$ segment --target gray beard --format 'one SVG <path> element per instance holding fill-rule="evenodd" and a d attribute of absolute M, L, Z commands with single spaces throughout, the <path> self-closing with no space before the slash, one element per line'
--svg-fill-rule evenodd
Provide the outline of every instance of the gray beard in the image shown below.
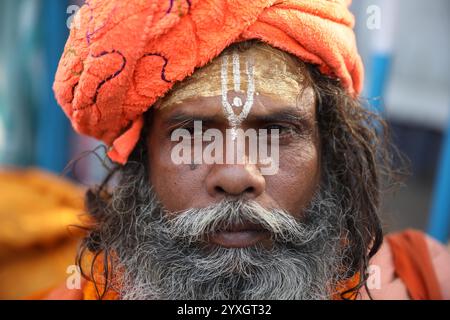
<path fill-rule="evenodd" d="M 192 209 L 169 216 L 157 199 L 144 174 L 133 177 L 115 188 L 109 207 L 109 219 L 101 223 L 101 245 L 114 253 L 114 265 L 125 271 L 111 283 L 113 288 L 119 292 L 122 299 L 143 300 L 163 299 L 210 300 L 222 299 L 243 300 L 289 299 L 312 300 L 330 299 L 335 292 L 336 284 L 345 278 L 348 270 L 342 260 L 344 255 L 342 241 L 344 213 L 337 198 L 326 191 L 318 192 L 307 209 L 303 210 L 301 221 L 284 211 L 264 208 L 253 201 L 237 201 L 225 200 L 218 204 L 203 209 Z M 261 224 L 271 233 L 273 246 L 269 248 L 258 245 L 246 248 L 226 248 L 218 246 L 207 246 L 207 236 L 225 224 L 245 221 Z"/>

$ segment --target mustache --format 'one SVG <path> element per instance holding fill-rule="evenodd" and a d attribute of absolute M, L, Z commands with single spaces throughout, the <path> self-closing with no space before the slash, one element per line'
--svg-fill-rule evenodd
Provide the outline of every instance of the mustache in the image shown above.
<path fill-rule="evenodd" d="M 325 228 L 311 228 L 311 224 L 304 222 L 285 211 L 280 209 L 271 209 L 265 208 L 255 201 L 251 200 L 224 200 L 219 203 L 203 208 L 193 208 L 183 211 L 175 213 L 171 213 L 165 212 L 164 217 L 170 217 L 164 225 L 164 233 L 173 240 L 181 240 L 186 244 L 205 242 L 209 235 L 238 226 L 247 224 L 256 225 L 262 229 L 269 232 L 273 241 L 287 243 L 292 243 L 296 245 L 306 244 L 316 239 L 321 235 Z M 308 210 L 305 210 L 304 216 L 308 214 Z"/>

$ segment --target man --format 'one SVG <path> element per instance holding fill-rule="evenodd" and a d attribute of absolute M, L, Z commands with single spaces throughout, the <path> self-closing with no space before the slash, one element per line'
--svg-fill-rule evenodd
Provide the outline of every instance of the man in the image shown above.
<path fill-rule="evenodd" d="M 392 150 L 388 148 L 383 121 L 364 109 L 358 98 L 362 85 L 363 71 L 352 31 L 354 20 L 347 7 L 349 1 L 273 1 L 89 1 L 80 11 L 61 60 L 54 87 L 57 99 L 77 131 L 101 139 L 111 147 L 107 155 L 117 164 L 102 185 L 87 192 L 87 209 L 94 222 L 81 248 L 78 262 L 88 273 L 81 292 L 62 288 L 51 293 L 47 298 L 100 299 L 352 299 L 356 298 L 439 299 L 450 297 L 450 257 L 443 247 L 418 232 L 411 231 L 383 238 L 379 215 L 381 185 L 389 175 Z M 119 177 L 115 185 L 109 182 L 114 175 Z"/>

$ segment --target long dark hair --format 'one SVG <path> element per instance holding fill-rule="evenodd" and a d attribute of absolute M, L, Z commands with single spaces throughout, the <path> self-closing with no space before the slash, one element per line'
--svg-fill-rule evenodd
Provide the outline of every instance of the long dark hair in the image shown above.
<path fill-rule="evenodd" d="M 344 90 L 337 79 L 322 75 L 315 66 L 309 66 L 310 73 L 317 100 L 318 123 L 321 136 L 322 169 L 325 177 L 333 177 L 331 181 L 327 179 L 342 196 L 342 207 L 352 213 L 345 216 L 347 233 L 344 239 L 348 248 L 345 260 L 350 268 L 349 272 L 354 274 L 360 272 L 360 283 L 355 287 L 342 294 L 357 293 L 364 285 L 370 298 L 370 292 L 367 286 L 367 270 L 370 260 L 378 251 L 383 241 L 383 232 L 380 218 L 381 198 L 383 193 L 395 188 L 406 173 L 404 169 L 405 160 L 396 147 L 391 143 L 389 129 L 386 121 L 377 113 L 371 110 L 370 101 L 353 97 Z M 393 169 L 396 163 L 398 170 Z"/>

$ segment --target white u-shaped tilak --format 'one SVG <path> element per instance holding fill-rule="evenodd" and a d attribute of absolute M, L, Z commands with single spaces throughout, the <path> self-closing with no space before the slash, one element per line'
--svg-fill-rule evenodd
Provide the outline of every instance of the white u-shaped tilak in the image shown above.
<path fill-rule="evenodd" d="M 232 128 L 231 129 L 232 138 L 234 141 L 237 137 L 236 129 L 246 119 L 252 108 L 254 103 L 255 85 L 255 78 L 254 65 L 247 60 L 246 63 L 246 71 L 248 79 L 247 99 L 242 111 L 239 115 L 235 114 L 231 105 L 228 100 L 228 57 L 226 54 L 223 58 L 221 71 L 222 89 L 221 87 L 222 95 L 222 104 L 224 112 Z M 236 93 L 240 91 L 240 61 L 238 53 L 234 51 L 233 56 L 233 70 L 234 90 Z M 235 99 L 234 106 L 237 107 L 243 106 L 241 100 L 237 97 L 239 99 Z"/>

